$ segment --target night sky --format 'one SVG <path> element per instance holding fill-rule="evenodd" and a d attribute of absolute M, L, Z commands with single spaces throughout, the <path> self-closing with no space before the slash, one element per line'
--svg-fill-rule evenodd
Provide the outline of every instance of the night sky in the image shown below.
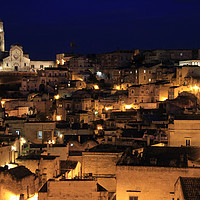
<path fill-rule="evenodd" d="M 198 0 L 101 0 L 70 0 L 35 0 L 7 1 L 5 0 L 0 2 L 0 17 L 4 23 L 5 36 L 6 42 L 6 50 L 9 50 L 11 44 L 17 43 L 23 46 L 25 52 L 29 53 L 32 60 L 42 59 L 47 60 L 51 59 L 55 60 L 56 53 L 71 52 L 70 43 L 73 40 L 79 47 L 75 49 L 76 52 L 85 54 L 90 53 L 99 53 L 116 50 L 117 48 L 124 49 L 130 49 L 137 48 L 144 49 L 167 48 L 200 48 L 200 1 Z"/>

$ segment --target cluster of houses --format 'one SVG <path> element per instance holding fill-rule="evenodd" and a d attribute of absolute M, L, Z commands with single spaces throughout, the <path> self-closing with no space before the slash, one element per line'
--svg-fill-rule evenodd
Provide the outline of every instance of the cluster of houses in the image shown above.
<path fill-rule="evenodd" d="M 152 50 L 118 50 L 108 53 L 84 55 L 72 53 L 56 54 L 56 61 L 31 61 L 28 54 L 24 53 L 22 47 L 18 45 L 12 45 L 10 51 L 6 52 L 3 44 L 4 40 L 3 22 L 0 21 L 0 119 L 0 199 L 9 200 L 55 200 L 59 199 L 68 200 L 74 199 L 81 200 L 145 200 L 149 199 L 194 200 L 200 198 L 200 110 L 199 106 L 200 94 L 200 49 Z"/>

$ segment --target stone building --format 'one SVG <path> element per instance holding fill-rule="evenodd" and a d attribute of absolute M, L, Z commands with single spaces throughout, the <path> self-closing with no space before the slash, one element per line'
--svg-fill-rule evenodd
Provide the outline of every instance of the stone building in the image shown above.
<path fill-rule="evenodd" d="M 85 179 L 66 179 L 62 180 L 49 180 L 40 190 L 38 194 L 38 200 L 61 200 L 59 199 L 67 200 L 71 199 L 78 200 L 108 200 L 108 194 L 107 190 L 97 183 L 97 181 Z"/>
<path fill-rule="evenodd" d="M 26 200 L 31 197 L 35 196 L 36 191 L 37 193 L 38 186 L 37 181 L 35 178 L 35 176 L 30 170 L 23 166 L 19 166 L 8 170 L 4 168 L 5 169 L 1 168 L 0 171 L 0 199 L 5 200 L 17 199 L 22 200 Z"/>
<path fill-rule="evenodd" d="M 17 158 L 16 161 L 19 165 L 23 165 L 29 169 L 32 173 L 37 173 L 39 174 L 41 178 L 41 182 L 43 183 L 49 179 L 51 179 L 59 175 L 60 173 L 60 160 L 59 156 L 38 155 L 36 155 L 32 154 L 34 155 L 22 156 Z"/>
<path fill-rule="evenodd" d="M 116 51 L 111 52 L 107 53 L 99 54 L 97 56 L 98 61 L 102 67 L 119 67 L 130 66 L 132 64 L 133 60 L 133 51 L 131 50 L 118 50 Z"/>
<path fill-rule="evenodd" d="M 4 52 L 5 50 L 5 45 L 4 36 L 4 32 L 3 23 L 1 19 L 0 20 L 0 52 Z"/>
<path fill-rule="evenodd" d="M 174 146 L 178 147 L 183 146 L 200 146 L 200 119 L 198 115 L 183 115 L 181 116 L 176 116 L 173 122 L 173 123 L 168 125 L 169 130 L 168 131 L 168 145 L 170 146 Z"/>
<path fill-rule="evenodd" d="M 198 177 L 179 177 L 175 184 L 174 189 L 174 199 L 184 200 L 193 199 L 200 199 L 200 195 L 199 191 L 200 187 L 200 178 Z"/>
<path fill-rule="evenodd" d="M 137 199 L 144 200 L 149 199 L 147 200 L 174 199 L 174 185 L 176 181 L 180 176 L 185 177 L 200 177 L 200 167 L 189 167 L 186 154 L 192 156 L 191 154 L 187 152 L 187 149 L 180 148 L 154 147 L 149 147 L 143 150 L 133 151 L 124 155 L 118 163 L 117 168 L 116 179 L 117 177 L 116 198 L 118 200 L 133 200 Z"/>
<path fill-rule="evenodd" d="M 19 72 L 29 71 L 30 67 L 30 62 L 29 55 L 23 52 L 23 50 L 22 46 L 18 45 L 12 45 L 9 52 L 9 56 L 3 59 L 3 67 L 1 71 L 17 71 L 15 72 L 21 71 Z"/>

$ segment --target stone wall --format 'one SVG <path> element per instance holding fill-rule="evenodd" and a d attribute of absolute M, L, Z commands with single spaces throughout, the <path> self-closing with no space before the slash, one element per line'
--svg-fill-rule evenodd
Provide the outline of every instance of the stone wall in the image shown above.
<path fill-rule="evenodd" d="M 174 185 L 179 176 L 188 177 L 200 177 L 200 168 L 179 168 L 157 167 L 134 166 L 117 166 L 117 172 L 116 176 L 117 180 L 116 195 L 117 193 L 117 200 L 129 200 L 129 196 L 138 196 L 138 200 L 168 200 L 173 198 Z"/>

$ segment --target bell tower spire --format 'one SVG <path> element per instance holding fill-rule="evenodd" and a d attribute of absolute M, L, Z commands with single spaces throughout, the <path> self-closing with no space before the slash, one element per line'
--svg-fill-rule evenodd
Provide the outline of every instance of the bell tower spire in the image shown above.
<path fill-rule="evenodd" d="M 3 23 L 1 19 L 0 20 L 0 52 L 3 51 L 5 51 L 5 47 L 4 34 Z"/>

